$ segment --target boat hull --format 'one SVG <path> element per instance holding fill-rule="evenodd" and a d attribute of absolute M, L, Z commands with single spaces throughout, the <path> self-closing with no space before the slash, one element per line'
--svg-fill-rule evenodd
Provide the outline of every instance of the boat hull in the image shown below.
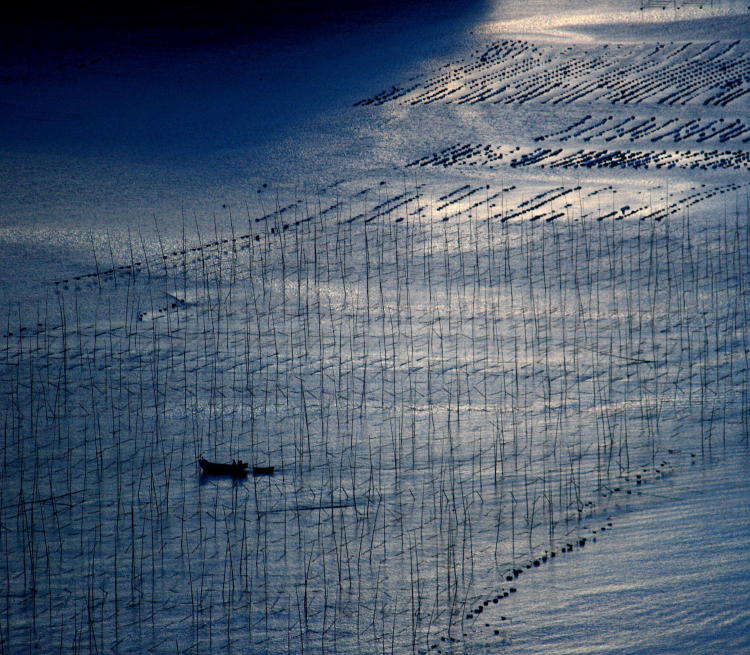
<path fill-rule="evenodd" d="M 204 459 L 199 459 L 199 464 L 203 473 L 207 475 L 230 475 L 234 477 L 242 477 L 246 476 L 248 472 L 246 463 L 238 464 L 237 463 L 231 464 L 211 462 Z"/>

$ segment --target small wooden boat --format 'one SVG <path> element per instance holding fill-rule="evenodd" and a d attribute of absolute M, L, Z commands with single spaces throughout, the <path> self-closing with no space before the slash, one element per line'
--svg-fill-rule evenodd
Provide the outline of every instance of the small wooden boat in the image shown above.
<path fill-rule="evenodd" d="M 208 461 L 201 457 L 198 461 L 203 473 L 207 475 L 230 475 L 234 477 L 242 477 L 247 475 L 247 471 L 248 463 L 240 461 L 229 463 L 219 463 Z"/>
<path fill-rule="evenodd" d="M 253 466 L 252 473 L 253 471 L 253 475 L 273 475 L 275 470 L 275 466 Z"/>

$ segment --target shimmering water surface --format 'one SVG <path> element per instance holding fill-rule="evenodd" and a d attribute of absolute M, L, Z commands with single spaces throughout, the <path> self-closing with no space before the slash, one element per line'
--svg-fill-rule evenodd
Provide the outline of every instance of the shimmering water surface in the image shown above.
<path fill-rule="evenodd" d="M 479 2 L 458 10 L 426 4 L 364 22 L 341 17 L 295 39 L 297 26 L 266 37 L 178 40 L 162 32 L 59 50 L 47 60 L 4 62 L 0 156 L 0 297 L 0 403 L 3 479 L 0 489 L 0 651 L 11 653 L 333 653 L 741 653 L 748 650 L 748 496 L 750 187 L 750 49 L 747 6 L 732 2 Z M 200 477 L 198 457 L 276 466 L 274 476 Z"/>

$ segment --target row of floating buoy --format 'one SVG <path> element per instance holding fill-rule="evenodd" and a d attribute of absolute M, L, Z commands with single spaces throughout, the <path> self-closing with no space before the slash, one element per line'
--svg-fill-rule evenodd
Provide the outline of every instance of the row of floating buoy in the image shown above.
<path fill-rule="evenodd" d="M 648 52 L 643 46 L 626 47 L 620 44 L 612 50 L 605 45 L 576 52 L 570 48 L 540 49 L 525 44 L 524 56 L 518 57 L 491 45 L 484 49 L 475 51 L 470 57 L 445 65 L 431 77 L 412 79 L 408 85 L 391 87 L 354 105 L 380 105 L 394 101 L 412 105 L 440 102 L 463 104 L 487 103 L 522 104 L 534 101 L 568 104 L 594 98 L 617 104 L 637 104 L 654 101 L 660 104 L 683 105 L 702 99 L 703 105 L 725 106 L 750 92 L 747 82 L 749 62 L 742 54 L 721 59 L 736 43 L 724 44 L 716 42 L 705 46 L 698 44 L 658 44 Z M 677 65 L 672 57 L 683 57 Z"/>
<path fill-rule="evenodd" d="M 222 251 L 223 247 L 235 247 L 238 242 L 260 241 L 262 234 L 245 233 L 238 236 L 224 238 L 164 254 L 161 257 L 163 262 L 172 261 L 174 266 L 182 265 L 185 261 L 185 257 L 202 254 L 211 249 Z M 117 274 L 129 274 L 142 271 L 145 265 L 142 261 L 135 261 L 130 264 L 123 265 L 78 275 L 63 279 L 53 280 L 51 284 L 66 286 L 72 283 L 92 279 L 97 279 L 101 281 L 112 280 Z M 312 220 L 317 216 L 324 216 L 335 211 L 341 206 L 341 202 L 337 201 L 314 214 L 302 219 L 286 223 L 281 223 L 279 227 L 272 227 L 269 232 L 274 235 Z M 254 219 L 255 224 L 276 218 L 302 205 L 302 199 Z M 344 181 L 339 180 L 326 187 L 320 189 L 319 193 L 323 195 Z M 264 183 L 258 193 L 269 186 Z M 189 263 L 204 261 L 201 259 L 193 259 Z M 222 208 L 229 209 L 229 205 L 223 203 Z M 222 254 L 228 254 L 229 250 L 225 250 Z"/>
<path fill-rule="evenodd" d="M 558 187 L 537 195 L 531 202 L 527 201 L 520 203 L 515 210 L 504 213 L 495 214 L 494 218 L 500 218 L 503 223 L 515 218 L 526 218 L 538 216 L 537 212 L 543 208 L 550 208 L 552 203 L 580 190 L 580 185 L 572 188 Z"/>
<path fill-rule="evenodd" d="M 574 169 L 583 168 L 664 169 L 707 170 L 750 170 L 750 150 L 691 150 L 677 151 L 665 150 L 579 149 L 567 152 L 560 148 L 537 148 L 527 151 L 521 151 L 519 146 L 504 153 L 501 147 L 477 144 L 459 144 L 408 163 L 407 167 L 441 166 L 445 168 L 456 166 L 484 166 L 494 170 L 496 162 L 506 159 L 511 168 L 529 167 Z"/>
<path fill-rule="evenodd" d="M 610 516 L 597 527 L 584 527 L 585 534 L 580 534 L 576 538 L 560 543 L 557 550 L 544 550 L 542 554 L 507 570 L 503 575 L 504 583 L 516 583 L 525 572 L 539 569 L 545 564 L 564 555 L 584 548 L 590 543 L 595 543 L 602 534 L 612 530 L 615 524 Z M 673 469 L 668 459 L 663 459 L 654 467 L 640 467 L 637 471 L 621 476 L 622 480 L 640 486 L 651 480 L 658 480 L 672 473 Z M 519 589 L 515 586 L 502 586 L 500 591 L 475 606 L 465 614 L 465 620 L 476 624 L 478 618 L 487 616 L 487 612 L 500 605 Z M 484 627 L 493 629 L 493 636 L 498 636 L 502 633 L 499 627 L 493 627 L 491 623 L 485 622 Z M 441 642 L 459 643 L 460 639 L 453 637 L 440 637 Z M 615 487 L 611 491 L 631 493 L 631 488 Z M 429 649 L 441 652 L 441 643 L 433 642 Z M 498 620 L 503 624 L 511 621 L 508 615 L 501 615 Z M 692 465 L 696 457 L 696 452 L 688 452 Z M 583 505 L 594 510 L 595 504 L 592 500 Z M 680 450 L 670 449 L 669 455 L 680 454 Z M 463 638 L 467 637 L 469 633 L 463 632 Z"/>
<path fill-rule="evenodd" d="M 465 620 L 475 622 L 489 610 L 493 609 L 518 591 L 517 586 L 503 586 L 496 594 L 477 605 L 465 614 Z M 554 559 L 558 556 L 558 552 L 545 550 L 539 557 L 528 560 L 525 564 L 513 567 L 504 574 L 505 582 L 515 582 L 527 570 L 533 570 Z M 583 536 L 560 545 L 560 553 L 570 553 L 577 549 L 584 548 L 589 541 L 589 537 Z M 450 636 L 444 636 L 440 638 L 440 642 L 460 643 L 461 639 Z M 613 527 L 612 520 L 608 519 L 606 524 L 598 529 L 601 533 Z M 434 642 L 430 645 L 430 649 L 441 653 L 441 646 L 439 642 Z M 501 623 L 511 622 L 512 620 L 508 615 L 502 614 L 498 618 Z M 494 627 L 493 632 L 494 636 L 499 636 L 502 628 Z M 485 622 L 484 628 L 492 628 L 492 624 Z M 466 638 L 469 633 L 463 632 L 461 637 Z M 596 535 L 598 530 L 592 530 L 591 534 Z M 592 541 L 596 542 L 596 536 L 592 536 Z"/>
<path fill-rule="evenodd" d="M 408 103 L 414 105 L 423 103 L 428 104 L 461 94 L 455 100 L 457 104 L 474 103 L 487 99 L 488 94 L 493 95 L 499 93 L 492 84 L 498 84 L 501 80 L 527 73 L 541 65 L 543 53 L 536 47 L 525 41 L 513 41 L 505 48 L 490 55 L 488 51 L 477 50 L 469 57 L 445 66 L 444 71 L 432 76 L 419 85 L 422 92 L 412 96 Z"/>
<path fill-rule="evenodd" d="M 744 134 L 750 132 L 750 126 L 738 118 L 732 121 L 722 117 L 703 122 L 698 119 L 683 120 L 676 118 L 671 118 L 659 124 L 655 116 L 645 118 L 632 115 L 622 119 L 611 115 L 594 121 L 594 117 L 590 114 L 561 130 L 535 137 L 534 141 L 538 142 L 555 138 L 563 143 L 575 138 L 587 143 L 593 140 L 600 139 L 609 142 L 627 139 L 632 142 L 648 137 L 654 143 L 670 138 L 673 142 L 692 141 L 699 143 L 718 138 L 719 143 L 723 143 L 737 139 Z M 742 143 L 750 142 L 750 136 L 742 140 Z"/>
<path fill-rule="evenodd" d="M 192 263 L 204 261 L 199 255 L 219 256 L 229 254 L 229 249 L 222 249 L 228 247 L 234 250 L 239 242 L 259 242 L 264 234 L 248 233 L 237 236 L 225 238 L 181 250 L 176 250 L 161 256 L 162 261 L 165 265 L 171 263 L 172 268 L 184 265 L 186 256 L 192 258 L 186 263 Z M 81 274 L 68 278 L 53 280 L 52 284 L 67 289 L 69 284 L 86 280 L 110 281 L 115 279 L 117 275 L 138 273 L 143 271 L 145 266 L 141 261 L 108 269 Z M 305 218 L 287 223 L 282 223 L 277 227 L 271 227 L 268 233 L 275 235 L 313 220 L 316 216 L 312 215 Z M 336 210 L 337 206 L 331 206 L 320 212 L 321 215 Z M 254 219 L 257 222 L 264 220 L 269 216 L 265 216 Z M 278 216 L 277 212 L 272 216 Z M 240 249 L 246 249 L 246 245 Z M 212 248 L 216 252 L 211 252 Z"/>
<path fill-rule="evenodd" d="M 532 166 L 569 169 L 588 168 L 626 168 L 631 169 L 668 168 L 715 170 L 729 169 L 736 170 L 750 170 L 750 152 L 742 150 L 729 151 L 705 150 L 668 151 L 612 150 L 590 150 L 580 149 L 571 153 L 564 153 L 561 148 L 555 149 L 539 148 L 511 160 L 509 164 L 512 168 Z"/>

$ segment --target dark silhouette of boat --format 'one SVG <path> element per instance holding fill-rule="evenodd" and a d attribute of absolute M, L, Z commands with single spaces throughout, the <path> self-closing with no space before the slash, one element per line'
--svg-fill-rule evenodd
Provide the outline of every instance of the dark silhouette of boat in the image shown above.
<path fill-rule="evenodd" d="M 238 462 L 226 463 L 218 463 L 209 461 L 201 457 L 198 461 L 203 473 L 207 475 L 230 475 L 234 477 L 242 477 L 247 475 L 247 470 L 248 464 L 239 460 Z"/>
<path fill-rule="evenodd" d="M 248 463 L 241 460 L 230 463 L 218 463 L 209 461 L 201 457 L 198 461 L 203 473 L 207 475 L 230 475 L 234 477 L 245 477 L 248 473 Z M 275 466 L 253 466 L 252 471 L 253 475 L 273 475 L 275 470 Z"/>

